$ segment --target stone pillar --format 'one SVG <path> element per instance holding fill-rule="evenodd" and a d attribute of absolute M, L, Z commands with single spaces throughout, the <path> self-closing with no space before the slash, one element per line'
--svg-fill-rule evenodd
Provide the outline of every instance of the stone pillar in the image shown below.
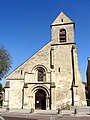
<path fill-rule="evenodd" d="M 51 85 L 51 108 L 52 110 L 56 109 L 56 95 L 55 86 L 55 82 L 52 82 Z"/>
<path fill-rule="evenodd" d="M 29 102 L 28 106 L 29 108 L 33 108 L 33 102 L 32 104 L 33 100 L 33 96 L 29 96 L 29 100 L 28 104 Z"/>
<path fill-rule="evenodd" d="M 74 106 L 79 106 L 79 103 L 80 99 L 78 95 L 78 86 L 74 86 L 73 88 L 74 94 Z"/>
<path fill-rule="evenodd" d="M 46 110 L 49 110 L 49 96 L 46 96 Z"/>

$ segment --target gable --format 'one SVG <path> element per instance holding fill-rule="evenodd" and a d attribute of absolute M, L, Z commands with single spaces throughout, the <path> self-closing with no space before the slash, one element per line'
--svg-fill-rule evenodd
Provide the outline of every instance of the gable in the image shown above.
<path fill-rule="evenodd" d="M 56 18 L 51 25 L 51 26 L 55 25 L 64 24 L 71 23 L 75 23 L 73 21 L 62 12 L 56 17 Z"/>
<path fill-rule="evenodd" d="M 50 57 L 49 59 L 50 50 L 51 42 L 50 42 L 47 44 L 38 51 L 27 60 L 22 64 L 18 67 L 11 73 L 5 78 L 8 79 L 24 79 L 24 75 L 26 71 L 26 73 L 31 73 L 33 68 L 38 65 L 42 65 L 49 69 L 49 61 Z"/>

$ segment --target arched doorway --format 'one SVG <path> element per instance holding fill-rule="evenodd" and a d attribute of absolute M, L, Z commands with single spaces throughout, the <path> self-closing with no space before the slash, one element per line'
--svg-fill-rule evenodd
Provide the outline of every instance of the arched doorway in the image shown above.
<path fill-rule="evenodd" d="M 42 90 L 38 90 L 35 94 L 35 109 L 40 109 L 45 110 L 46 108 L 46 93 Z"/>

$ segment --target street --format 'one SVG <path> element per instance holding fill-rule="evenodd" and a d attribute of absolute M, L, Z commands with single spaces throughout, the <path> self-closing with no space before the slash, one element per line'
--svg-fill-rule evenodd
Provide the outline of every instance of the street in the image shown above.
<path fill-rule="evenodd" d="M 34 116 L 23 116 L 25 117 L 21 116 L 23 117 L 19 116 L 13 116 L 15 117 L 11 116 L 4 116 L 2 117 L 6 120 L 90 120 L 90 117 L 87 116 L 83 117 L 85 116 L 78 117 L 64 116 L 52 116 L 54 115 L 50 116 L 36 116 L 32 115 Z"/>
<path fill-rule="evenodd" d="M 4 117 L 3 116 L 4 120 L 36 120 L 38 119 L 27 118 L 15 117 Z M 1 120 L 1 119 L 0 118 L 0 120 Z"/>

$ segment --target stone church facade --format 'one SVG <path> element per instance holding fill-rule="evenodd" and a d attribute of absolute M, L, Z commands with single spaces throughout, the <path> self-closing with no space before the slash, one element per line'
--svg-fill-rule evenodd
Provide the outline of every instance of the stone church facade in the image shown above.
<path fill-rule="evenodd" d="M 22 109 L 20 108 L 26 109 L 30 109 L 30 108 L 47 110 L 50 109 L 54 110 L 61 107 L 64 103 L 65 106 L 68 102 L 69 105 L 76 106 L 86 105 L 85 91 L 83 86 L 82 81 L 81 75 L 78 66 L 78 58 L 76 44 L 74 40 L 74 31 L 75 23 L 62 12 L 61 12 L 50 26 L 52 31 L 52 40 L 26 61 L 22 64 L 6 77 L 5 96 L 5 101 L 9 108 L 15 108 Z"/>

